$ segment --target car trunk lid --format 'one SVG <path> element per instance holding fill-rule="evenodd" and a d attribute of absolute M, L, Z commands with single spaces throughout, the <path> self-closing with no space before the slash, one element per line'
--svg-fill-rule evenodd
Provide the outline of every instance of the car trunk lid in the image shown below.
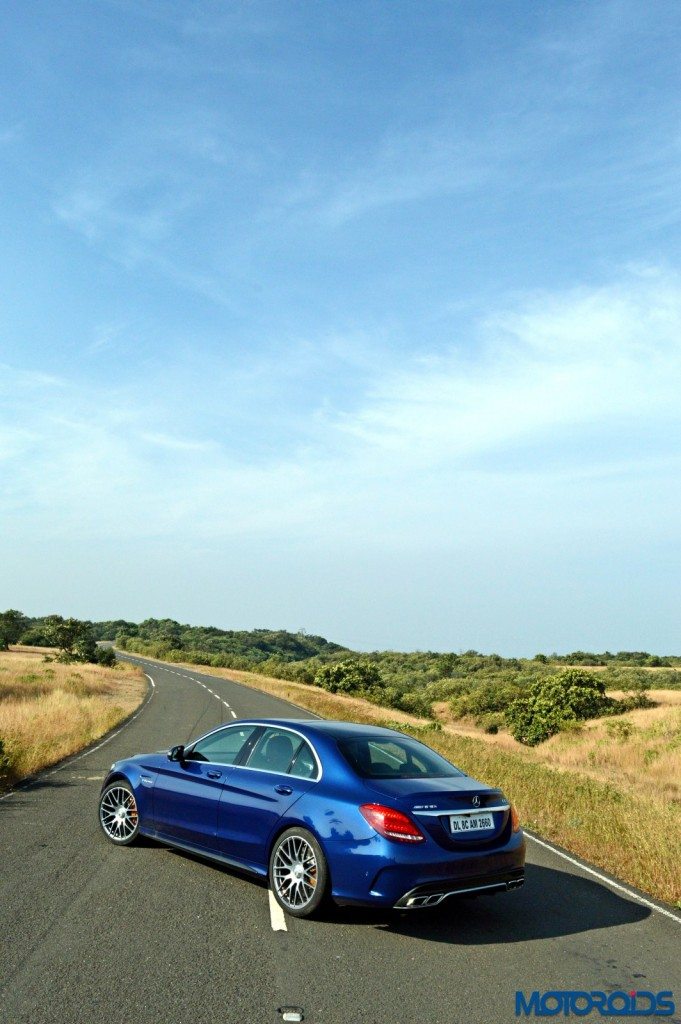
<path fill-rule="evenodd" d="M 470 850 L 493 847 L 507 841 L 510 827 L 510 804 L 501 791 L 465 776 L 457 777 L 422 779 L 367 779 L 367 784 L 379 796 L 388 799 L 406 813 L 444 849 Z"/>

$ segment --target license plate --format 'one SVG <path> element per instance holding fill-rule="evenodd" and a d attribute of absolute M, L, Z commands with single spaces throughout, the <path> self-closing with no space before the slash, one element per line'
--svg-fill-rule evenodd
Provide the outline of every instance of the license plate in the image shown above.
<path fill-rule="evenodd" d="M 450 830 L 453 835 L 466 835 L 470 833 L 475 832 L 493 829 L 494 825 L 493 815 L 490 813 L 477 812 L 473 813 L 459 814 L 450 816 Z"/>

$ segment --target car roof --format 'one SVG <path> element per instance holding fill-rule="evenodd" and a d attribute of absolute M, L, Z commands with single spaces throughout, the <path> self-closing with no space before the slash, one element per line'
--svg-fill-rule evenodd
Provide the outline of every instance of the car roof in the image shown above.
<path fill-rule="evenodd" d="M 329 720 L 319 720 L 280 718 L 241 719 L 238 724 L 258 724 L 269 727 L 293 728 L 312 735 L 321 734 L 337 739 L 350 738 L 370 735 L 374 736 L 384 734 L 392 737 L 396 731 L 387 728 L 366 724 Z"/>

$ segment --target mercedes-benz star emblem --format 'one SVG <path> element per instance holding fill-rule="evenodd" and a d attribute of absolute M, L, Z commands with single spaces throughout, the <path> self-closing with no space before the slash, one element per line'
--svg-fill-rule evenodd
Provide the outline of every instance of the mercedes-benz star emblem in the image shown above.
<path fill-rule="evenodd" d="M 472 797 L 472 802 L 473 806 L 478 807 L 480 806 L 481 801 L 479 796 L 477 795 L 476 795 Z"/>

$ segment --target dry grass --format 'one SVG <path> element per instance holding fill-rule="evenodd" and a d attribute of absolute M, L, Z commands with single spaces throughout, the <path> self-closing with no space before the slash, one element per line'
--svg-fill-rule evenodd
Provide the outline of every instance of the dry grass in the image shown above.
<path fill-rule="evenodd" d="M 638 709 L 616 717 L 589 722 L 576 732 L 561 733 L 551 738 L 537 753 L 542 762 L 564 768 L 578 769 L 651 801 L 676 804 L 681 811 L 681 691 L 652 691 L 650 695 L 656 706 L 649 709 Z"/>
<path fill-rule="evenodd" d="M 564 733 L 534 749 L 523 748 L 507 734 L 488 736 L 473 726 L 445 724 L 440 732 L 428 731 L 423 738 L 469 774 L 503 788 L 518 808 L 523 822 L 538 833 L 661 900 L 681 907 L 681 812 L 679 763 L 681 699 L 679 691 L 652 692 L 655 708 L 630 712 L 616 718 L 590 723 L 576 733 Z M 296 703 L 325 717 L 379 724 L 399 723 L 424 728 L 425 720 L 377 706 L 357 698 L 335 695 L 311 686 L 262 676 L 255 673 L 190 665 L 207 674 L 231 678 Z M 622 719 L 634 729 L 627 738 L 617 738 L 618 726 L 607 726 Z"/>
<path fill-rule="evenodd" d="M 45 651 L 20 650 L 0 653 L 0 739 L 9 762 L 0 778 L 0 786 L 7 785 L 32 774 L 76 752 L 103 735 L 139 706 L 144 696 L 145 686 L 142 672 L 130 665 L 120 665 L 112 669 L 86 664 L 65 665 L 44 660 Z"/>
<path fill-rule="evenodd" d="M 494 735 L 487 734 L 471 719 L 453 720 L 447 701 L 434 706 L 437 716 L 444 729 L 458 735 L 479 739 L 498 749 L 513 752 L 529 761 L 581 772 L 590 777 L 616 786 L 622 790 L 649 800 L 681 804 L 681 691 L 656 689 L 649 692 L 654 707 L 634 710 L 617 716 L 584 723 L 581 727 L 560 733 L 535 748 L 525 748 L 504 730 Z M 623 697 L 621 693 L 612 691 L 610 696 Z"/>

